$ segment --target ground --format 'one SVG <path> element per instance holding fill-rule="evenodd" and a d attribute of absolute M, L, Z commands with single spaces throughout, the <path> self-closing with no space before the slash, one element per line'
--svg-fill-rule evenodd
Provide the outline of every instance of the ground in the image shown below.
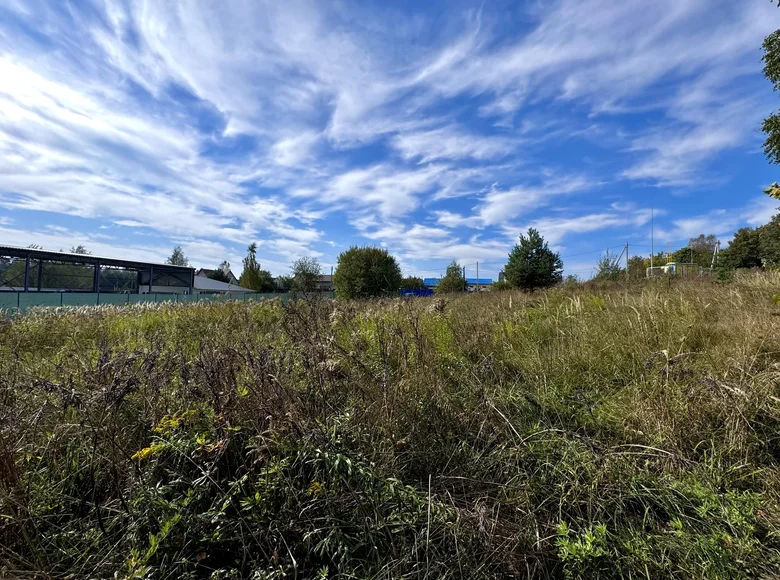
<path fill-rule="evenodd" d="M 536 294 L 507 292 L 442 299 L 237 303 L 166 304 L 37 311 L 23 317 L 0 319 L 0 577 L 28 574 L 49 578 L 663 578 L 771 578 L 780 576 L 780 311 L 775 299 L 780 278 L 772 273 L 739 277 L 730 283 L 653 281 L 637 284 L 571 285 Z"/>

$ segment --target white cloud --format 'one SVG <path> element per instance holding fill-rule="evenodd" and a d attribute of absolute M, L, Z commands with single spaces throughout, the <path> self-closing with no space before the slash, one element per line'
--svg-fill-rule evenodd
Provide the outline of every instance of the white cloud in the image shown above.
<path fill-rule="evenodd" d="M 392 144 L 405 159 L 417 159 L 421 163 L 442 159 L 457 159 L 472 158 L 478 160 L 500 159 L 512 153 L 520 145 L 519 141 L 497 136 L 483 136 L 468 134 L 451 126 L 424 131 L 400 133 L 393 138 Z"/>
<path fill-rule="evenodd" d="M 414 18 L 392 6 L 338 5 L 309 2 L 123 2 L 106 0 L 89 10 L 34 1 L 5 4 L 26 27 L 46 36 L 46 43 L 8 22 L 0 25 L 0 208 L 60 213 L 94 219 L 186 241 L 208 259 L 256 239 L 278 264 L 305 254 L 315 255 L 347 218 L 356 224 L 368 215 L 378 221 L 357 230 L 363 236 L 399 245 L 406 256 L 472 257 L 505 254 L 505 238 L 486 239 L 521 220 L 545 225 L 558 237 L 635 223 L 630 212 L 593 197 L 611 176 L 669 187 L 698 185 L 715 157 L 754 140 L 765 96 L 741 85 L 746 75 L 757 75 L 758 41 L 774 27 L 778 9 L 767 2 L 679 0 L 562 0 L 526 5 L 521 22 L 501 20 L 506 11 L 448 12 L 437 27 L 422 13 Z M 550 147 L 575 137 L 592 140 L 614 157 L 609 176 L 565 148 Z M 542 211 L 588 194 L 587 215 L 543 216 Z M 738 223 L 756 223 L 771 212 L 766 203 L 738 216 Z M 684 216 L 674 227 L 681 231 L 707 224 Z M 453 198 L 475 198 L 471 211 L 461 212 Z M 464 228 L 480 229 L 483 239 L 454 235 Z M 339 231 L 338 239 L 348 243 L 353 232 Z"/>
<path fill-rule="evenodd" d="M 540 170 L 540 173 L 548 173 L 546 178 L 540 185 L 516 186 L 504 190 L 494 183 L 480 198 L 480 202 L 474 207 L 474 214 L 470 216 L 462 216 L 445 210 L 437 212 L 438 223 L 452 227 L 461 226 L 480 228 L 508 223 L 519 216 L 553 204 L 558 197 L 598 189 L 602 184 L 582 175 L 560 176 L 549 175 L 550 171 Z"/>
<path fill-rule="evenodd" d="M 565 218 L 543 218 L 532 221 L 528 226 L 537 229 L 552 246 L 558 244 L 571 234 L 583 234 L 618 227 L 638 227 L 643 226 L 650 222 L 652 212 L 648 209 L 643 209 L 624 212 L 606 212 L 594 214 L 589 214 Z M 521 231 L 528 229 L 524 227 Z"/>
<path fill-rule="evenodd" d="M 275 164 L 286 166 L 296 166 L 304 161 L 312 159 L 313 154 L 312 149 L 320 137 L 320 135 L 312 131 L 304 131 L 297 135 L 282 139 L 274 144 L 271 149 L 271 158 Z"/>
<path fill-rule="evenodd" d="M 699 170 L 702 164 L 724 150 L 742 145 L 750 135 L 743 128 L 750 125 L 759 126 L 760 110 L 754 98 L 714 107 L 699 106 L 695 115 L 678 113 L 684 120 L 662 129 L 654 130 L 634 140 L 630 149 L 634 151 L 645 151 L 649 152 L 642 161 L 622 171 L 622 176 L 629 179 L 651 180 L 661 186 L 688 186 L 704 180 Z"/>
<path fill-rule="evenodd" d="M 721 208 L 715 209 L 703 214 L 672 220 L 671 227 L 657 227 L 655 231 L 655 238 L 662 244 L 670 243 L 677 246 L 684 245 L 690 238 L 695 237 L 702 233 L 706 235 L 713 234 L 725 241 L 731 238 L 735 230 L 745 225 L 756 227 L 766 224 L 778 211 L 778 202 L 767 196 L 750 198 L 744 207 L 726 210 Z"/>

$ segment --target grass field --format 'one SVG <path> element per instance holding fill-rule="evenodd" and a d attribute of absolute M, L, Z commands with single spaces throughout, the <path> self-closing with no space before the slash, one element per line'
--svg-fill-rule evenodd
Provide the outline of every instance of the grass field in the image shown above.
<path fill-rule="evenodd" d="M 780 276 L 745 276 L 725 285 L 705 282 L 566 287 L 539 294 L 501 293 L 443 299 L 346 303 L 335 301 L 157 305 L 40 312 L 0 323 L 0 577 L 181 579 L 186 578 L 779 578 L 780 570 L 780 308 L 772 296 L 780 291 Z"/>

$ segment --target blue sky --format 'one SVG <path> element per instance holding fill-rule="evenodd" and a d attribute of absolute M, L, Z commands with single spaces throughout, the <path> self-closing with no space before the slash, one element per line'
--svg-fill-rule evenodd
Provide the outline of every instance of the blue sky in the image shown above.
<path fill-rule="evenodd" d="M 690 236 L 714 233 L 726 242 L 737 228 L 767 222 L 777 205 L 760 191 L 780 174 L 761 154 L 760 120 L 777 107 L 778 97 L 761 74 L 761 41 L 780 24 L 780 10 L 767 0 L 561 0 L 514 2 L 417 2 L 69 1 L 0 0 L 0 243 L 58 249 L 83 244 L 95 254 L 151 260 L 163 259 L 179 244 L 195 265 L 213 267 L 227 258 L 238 271 L 248 243 L 256 241 L 262 266 L 281 274 L 297 256 L 317 256 L 327 270 L 349 245 L 381 244 L 397 256 L 406 275 L 437 276 L 453 258 L 494 278 L 520 233 L 535 226 L 561 254 L 567 271 L 587 277 L 601 250 L 630 244 L 632 254 L 649 254 L 651 206 L 655 208 L 655 248 L 684 245 Z"/>

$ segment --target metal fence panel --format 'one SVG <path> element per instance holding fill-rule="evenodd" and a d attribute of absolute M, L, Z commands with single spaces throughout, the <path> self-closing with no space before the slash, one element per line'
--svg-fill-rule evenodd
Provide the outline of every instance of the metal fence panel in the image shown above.
<path fill-rule="evenodd" d="M 129 294 L 113 294 L 101 293 L 97 298 L 99 304 L 104 305 L 123 305 L 129 303 Z"/>
<path fill-rule="evenodd" d="M 18 293 L 0 293 L 0 309 L 4 309 L 17 308 L 18 304 Z"/>
<path fill-rule="evenodd" d="M 155 302 L 154 294 L 134 294 L 130 296 L 129 303 L 132 304 L 142 303 L 149 302 Z"/>
<path fill-rule="evenodd" d="M 61 294 L 57 293 L 39 293 L 19 293 L 19 308 L 22 310 L 37 306 L 54 307 L 59 307 L 61 304 Z"/>
<path fill-rule="evenodd" d="M 35 306 L 48 307 L 57 307 L 61 306 L 72 307 L 92 306 L 100 304 L 113 305 L 135 304 L 149 302 L 182 302 L 186 303 L 203 301 L 222 302 L 230 300 L 247 301 L 256 301 L 279 298 L 286 303 L 290 298 L 291 294 L 233 292 L 225 294 L 193 294 L 189 295 L 181 294 L 125 294 L 76 292 L 72 293 L 20 292 L 0 292 L 0 309 L 17 309 L 23 311 Z M 327 298 L 333 298 L 335 293 L 329 292 L 322 295 Z"/>
<path fill-rule="evenodd" d="M 76 307 L 85 306 L 93 306 L 97 304 L 97 294 L 93 293 L 62 293 L 58 295 L 61 297 L 61 305 L 64 306 Z"/>

